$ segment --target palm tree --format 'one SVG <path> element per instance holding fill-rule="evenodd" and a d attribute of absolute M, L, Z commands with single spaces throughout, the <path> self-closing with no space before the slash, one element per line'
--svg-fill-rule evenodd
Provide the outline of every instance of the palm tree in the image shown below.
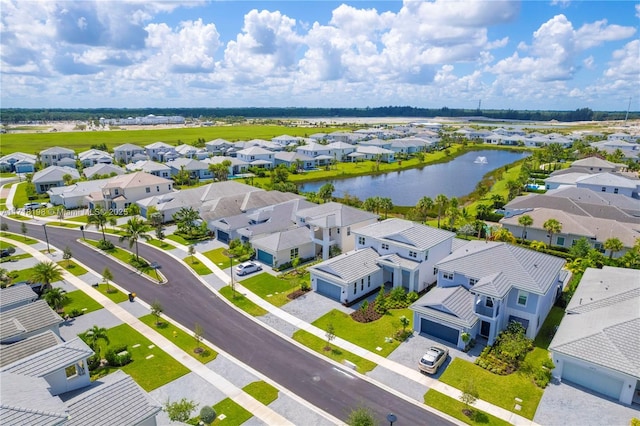
<path fill-rule="evenodd" d="M 335 189 L 334 185 L 332 183 L 329 183 L 325 184 L 319 189 L 317 194 L 318 198 L 322 199 L 325 203 L 331 201 L 332 196 Z"/>
<path fill-rule="evenodd" d="M 610 238 L 605 241 L 604 244 L 604 248 L 610 251 L 609 255 L 609 259 L 612 259 L 614 253 L 620 251 L 624 248 L 622 241 L 620 239 L 613 237 L 615 238 Z"/>
<path fill-rule="evenodd" d="M 195 226 L 195 222 L 200 219 L 200 217 L 197 211 L 190 207 L 183 207 L 172 216 L 178 227 L 178 231 L 182 233 L 189 233 Z"/>
<path fill-rule="evenodd" d="M 62 271 L 60 267 L 56 263 L 49 261 L 43 261 L 45 262 L 40 262 L 33 267 L 33 273 L 31 277 L 31 281 L 43 283 L 42 291 L 45 291 L 51 288 L 51 283 L 53 282 L 62 280 Z"/>
<path fill-rule="evenodd" d="M 494 231 L 489 239 L 493 241 L 499 241 L 511 243 L 515 243 L 515 238 L 511 232 L 508 229 L 500 227 L 502 228 L 499 228 Z"/>
<path fill-rule="evenodd" d="M 363 207 L 366 211 L 379 213 L 379 211 L 380 197 L 376 196 L 374 197 L 370 197 L 365 200 L 363 204 Z"/>
<path fill-rule="evenodd" d="M 557 220 L 552 218 L 544 222 L 543 227 L 549 234 L 549 247 L 551 247 L 552 243 L 552 239 L 553 235 L 558 233 L 561 232 L 562 228 L 562 224 Z"/>
<path fill-rule="evenodd" d="M 448 206 L 449 202 L 448 198 L 444 194 L 440 194 L 436 196 L 435 201 L 434 203 L 437 208 L 438 214 L 438 228 L 440 228 L 440 222 L 442 215 Z"/>
<path fill-rule="evenodd" d="M 127 222 L 123 227 L 124 235 L 120 236 L 119 241 L 121 242 L 125 240 L 129 242 L 129 248 L 135 245 L 135 250 L 136 260 L 139 260 L 138 249 L 138 239 L 142 238 L 148 241 L 153 238 L 147 233 L 152 229 L 144 220 L 134 217 L 127 221 Z"/>
<path fill-rule="evenodd" d="M 62 309 L 63 305 L 67 300 L 66 291 L 60 288 L 50 288 L 44 292 L 42 298 L 48 303 L 50 307 L 56 311 L 60 311 Z"/>
<path fill-rule="evenodd" d="M 524 241 L 526 234 L 526 229 L 527 227 L 532 225 L 534 221 L 532 217 L 528 215 L 524 215 L 518 218 L 518 222 L 523 228 L 521 239 Z"/>
<path fill-rule="evenodd" d="M 392 209 L 393 209 L 393 204 L 391 198 L 385 198 L 380 198 L 379 204 L 379 208 L 383 210 L 385 214 L 385 220 L 388 216 L 388 211 Z"/>
<path fill-rule="evenodd" d="M 113 274 L 112 273 L 108 267 L 105 267 L 102 273 L 102 278 L 105 283 L 107 287 L 107 293 L 111 293 L 110 282 L 113 278 Z"/>
<path fill-rule="evenodd" d="M 111 343 L 110 342 L 107 332 L 108 329 L 95 325 L 90 329 L 78 335 L 96 354 L 100 355 L 99 340 L 103 340 L 107 345 Z"/>
<path fill-rule="evenodd" d="M 420 211 L 421 219 L 422 221 L 426 221 L 426 218 L 428 213 L 434 206 L 434 201 L 430 197 L 424 196 L 417 202 L 416 207 L 416 209 Z"/>
<path fill-rule="evenodd" d="M 103 241 L 106 241 L 105 230 L 105 226 L 108 224 L 112 226 L 116 226 L 116 221 L 115 217 L 111 213 L 111 212 L 100 207 L 96 207 L 93 211 L 88 217 L 88 224 L 95 224 L 96 228 L 101 230 L 103 237 Z"/>

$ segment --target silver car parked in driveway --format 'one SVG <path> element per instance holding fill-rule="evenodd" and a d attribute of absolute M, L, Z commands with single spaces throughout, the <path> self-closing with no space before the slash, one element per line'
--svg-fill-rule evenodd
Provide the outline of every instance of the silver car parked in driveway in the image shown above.
<path fill-rule="evenodd" d="M 449 352 L 448 348 L 437 346 L 432 346 L 423 356 L 419 362 L 418 366 L 421 372 L 424 372 L 430 374 L 436 374 L 439 368 L 446 361 Z"/>
<path fill-rule="evenodd" d="M 247 275 L 248 274 L 262 270 L 262 266 L 254 262 L 249 261 L 251 262 L 246 262 L 242 263 L 236 267 L 236 274 L 239 276 Z"/>

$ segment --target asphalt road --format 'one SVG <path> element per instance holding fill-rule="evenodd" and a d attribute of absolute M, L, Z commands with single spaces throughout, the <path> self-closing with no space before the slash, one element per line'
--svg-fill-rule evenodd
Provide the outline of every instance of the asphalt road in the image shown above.
<path fill-rule="evenodd" d="M 52 227 L 47 226 L 48 242 L 62 250 L 66 246 L 71 248 L 75 259 L 100 272 L 108 265 L 116 283 L 149 303 L 157 300 L 162 304 L 165 314 L 191 329 L 197 322 L 203 326 L 205 338 L 241 361 L 254 368 L 311 403 L 345 422 L 352 410 L 361 406 L 370 408 L 381 424 L 386 424 L 386 415 L 391 412 L 398 416 L 395 426 L 410 425 L 449 425 L 448 421 L 422 408 L 353 375 L 349 375 L 318 357 L 310 354 L 250 320 L 219 299 L 190 273 L 186 267 L 160 250 L 139 244 L 139 254 L 150 261 L 155 261 L 162 265 L 162 272 L 168 280 L 168 284 L 158 285 L 135 274 L 103 255 L 87 248 L 76 241 L 82 236 L 79 230 Z M 28 236 L 45 241 L 43 226 L 28 224 Z M 11 232 L 20 232 L 18 222 L 1 218 L 9 224 Z M 99 234 L 88 234 L 95 239 L 100 239 Z M 111 237 L 112 242 L 117 243 L 117 238 Z"/>

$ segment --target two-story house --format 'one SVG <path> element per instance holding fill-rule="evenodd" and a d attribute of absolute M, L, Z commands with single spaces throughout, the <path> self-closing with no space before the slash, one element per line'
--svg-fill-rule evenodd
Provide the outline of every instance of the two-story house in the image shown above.
<path fill-rule="evenodd" d="M 173 160 L 180 157 L 180 156 L 174 147 L 166 143 L 162 142 L 156 142 L 145 146 L 145 150 L 147 155 L 150 159 L 154 161 L 165 162 Z"/>
<path fill-rule="evenodd" d="M 626 177 L 611 173 L 605 172 L 607 173 L 599 173 L 592 175 L 588 175 L 581 177 L 576 180 L 576 187 L 589 189 L 593 191 L 620 194 L 628 197 L 639 198 L 638 194 L 640 186 L 640 180 Z"/>
<path fill-rule="evenodd" d="M 191 145 L 186 144 L 182 144 L 175 147 L 176 152 L 183 158 L 189 158 L 191 159 L 202 160 L 207 158 L 212 154 L 204 148 L 198 148 Z"/>
<path fill-rule="evenodd" d="M 237 152 L 237 158 L 243 161 L 249 163 L 253 167 L 265 168 L 270 169 L 274 167 L 275 160 L 275 156 L 274 152 L 268 150 L 257 146 L 252 147 L 243 149 Z"/>
<path fill-rule="evenodd" d="M 146 160 L 148 159 L 145 148 L 134 144 L 126 143 L 118 146 L 113 149 L 114 153 L 114 157 L 117 162 L 129 163 Z"/>
<path fill-rule="evenodd" d="M 472 338 L 481 337 L 486 338 L 489 344 L 493 344 L 499 332 L 505 329 L 510 322 L 516 321 L 522 324 L 526 331 L 526 336 L 534 339 L 555 301 L 561 293 L 566 275 L 563 271 L 565 260 L 536 251 L 500 242 L 472 241 L 456 250 L 436 264 L 438 276 L 437 287 L 424 295 L 410 307 L 414 312 L 414 330 L 448 342 L 460 348 L 464 348 L 463 333 L 467 333 Z"/>
<path fill-rule="evenodd" d="M 130 204 L 149 197 L 165 194 L 173 191 L 173 183 L 171 180 L 159 177 L 143 172 L 136 172 L 115 177 L 111 179 L 102 188 L 102 190 L 91 194 L 87 197 L 87 203 L 92 210 L 99 206 L 117 212 L 123 212 Z"/>
<path fill-rule="evenodd" d="M 75 166 L 75 159 L 76 155 L 74 151 L 70 149 L 62 147 L 53 147 L 44 150 L 39 153 L 40 161 L 45 167 L 61 165 L 62 166 L 69 166 L 71 165 L 67 162 L 71 160 Z M 59 164 L 62 159 L 68 159 L 64 164 Z"/>
<path fill-rule="evenodd" d="M 326 145 L 326 148 L 329 150 L 328 155 L 332 157 L 337 161 L 347 161 L 351 159 L 348 156 L 356 151 L 356 147 L 348 143 L 344 142 L 336 141 L 338 142 L 333 142 Z"/>
<path fill-rule="evenodd" d="M 131 172 L 138 171 L 142 171 L 159 177 L 166 178 L 170 178 L 172 174 L 171 169 L 168 165 L 160 163 L 155 161 L 147 160 L 142 160 L 134 163 L 130 163 L 125 166 L 126 170 Z"/>
<path fill-rule="evenodd" d="M 234 143 L 224 139 L 219 138 L 214 140 L 206 142 L 205 145 L 207 151 L 213 155 L 224 155 L 230 149 L 234 147 Z"/>
<path fill-rule="evenodd" d="M 282 147 L 293 145 L 294 146 L 298 144 L 299 138 L 297 137 L 292 136 L 284 134 L 273 138 L 270 141 Z"/>
<path fill-rule="evenodd" d="M 96 149 L 89 149 L 91 150 L 84 151 L 78 154 L 78 159 L 83 166 L 84 167 L 88 167 L 93 166 L 97 164 L 112 164 L 113 160 L 112 156 L 108 153 L 104 151 Z"/>

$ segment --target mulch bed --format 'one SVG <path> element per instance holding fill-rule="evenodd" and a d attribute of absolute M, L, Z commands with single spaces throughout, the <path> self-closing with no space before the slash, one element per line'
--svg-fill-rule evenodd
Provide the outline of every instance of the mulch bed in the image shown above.
<path fill-rule="evenodd" d="M 293 292 L 292 292 L 287 295 L 287 298 L 293 300 L 304 295 L 311 290 L 297 290 Z"/>
<path fill-rule="evenodd" d="M 382 317 L 385 314 L 381 314 L 375 311 L 375 302 L 369 304 L 366 311 L 361 310 L 363 309 L 358 309 L 351 314 L 352 319 L 358 322 L 365 323 L 372 322 Z"/>

